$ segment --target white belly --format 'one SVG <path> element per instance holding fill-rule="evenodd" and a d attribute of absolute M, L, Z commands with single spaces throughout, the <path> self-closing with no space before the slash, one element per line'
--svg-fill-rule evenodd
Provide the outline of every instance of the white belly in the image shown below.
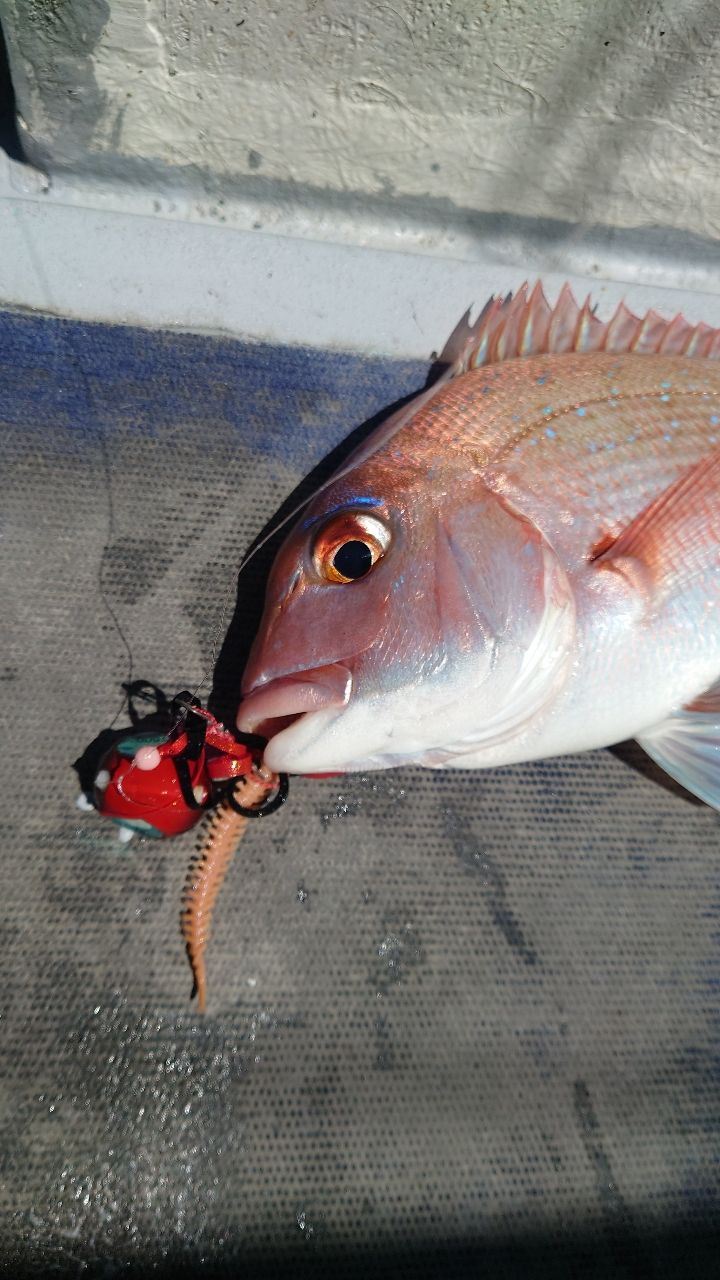
<path fill-rule="evenodd" d="M 655 613 L 628 588 L 619 576 L 607 571 L 587 570 L 576 585 L 576 635 L 574 659 L 565 683 L 547 714 L 510 742 L 487 746 L 447 763 L 456 767 L 490 767 L 604 747 L 631 738 L 664 721 L 672 712 L 688 704 L 715 683 L 720 675 L 720 575 L 710 572 L 683 595 L 671 598 Z"/>

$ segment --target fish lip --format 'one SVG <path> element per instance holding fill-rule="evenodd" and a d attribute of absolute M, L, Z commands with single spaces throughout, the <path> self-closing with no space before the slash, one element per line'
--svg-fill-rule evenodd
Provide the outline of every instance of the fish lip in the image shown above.
<path fill-rule="evenodd" d="M 269 739 L 305 714 L 332 708 L 338 709 L 348 705 L 352 691 L 353 677 L 348 667 L 340 663 L 336 663 L 282 675 L 254 686 L 244 695 L 237 712 L 236 725 L 240 732 L 257 734 Z"/>

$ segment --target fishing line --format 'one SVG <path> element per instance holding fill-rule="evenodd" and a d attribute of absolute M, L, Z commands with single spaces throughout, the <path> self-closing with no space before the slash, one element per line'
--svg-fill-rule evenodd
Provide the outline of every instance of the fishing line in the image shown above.
<path fill-rule="evenodd" d="M 107 502 L 107 530 L 105 544 L 98 563 L 97 574 L 98 592 L 127 657 L 127 684 L 132 684 L 134 673 L 134 659 L 131 645 L 109 593 L 106 580 L 107 554 L 115 539 L 117 529 L 111 454 L 103 419 L 89 381 L 73 343 L 72 336 L 65 328 L 64 322 L 60 321 L 62 339 L 71 362 L 82 384 L 87 405 L 97 429 Z M 214 670 L 220 639 L 224 632 L 232 596 L 237 587 L 237 578 L 260 550 L 305 507 L 316 494 L 311 494 L 294 508 L 251 548 L 242 560 L 236 575 L 230 578 L 224 597 L 218 623 L 214 631 L 209 661 L 192 691 L 191 697 L 197 697 L 208 682 Z M 127 699 L 124 694 L 108 728 L 113 729 L 126 708 Z M 174 733 L 182 722 L 185 713 L 178 711 L 169 733 Z M 317 492 L 321 492 L 331 481 L 327 481 Z"/>
<path fill-rule="evenodd" d="M 105 570 L 107 562 L 107 553 L 115 537 L 115 512 L 112 482 L 112 473 L 108 445 L 103 425 L 99 424 L 100 449 L 104 470 L 108 512 L 107 534 L 106 543 L 98 563 L 97 577 L 99 594 L 125 649 L 128 658 L 127 677 L 127 685 L 132 684 L 134 672 L 132 649 L 109 596 L 105 581 Z M 124 697 L 108 728 L 113 728 L 125 708 L 126 699 Z"/>
<path fill-rule="evenodd" d="M 107 504 L 107 530 L 105 544 L 98 562 L 97 573 L 98 593 L 111 620 L 127 656 L 127 683 L 132 684 L 134 670 L 133 657 L 131 645 L 108 593 L 105 577 L 107 554 L 115 539 L 116 529 L 115 507 L 110 453 L 103 420 L 94 401 L 88 378 L 73 345 L 71 334 L 65 328 L 65 322 L 60 320 L 60 333 L 72 364 L 82 383 L 88 408 L 97 428 L 104 479 Z M 113 728 L 125 709 L 126 699 L 124 695 L 108 728 Z"/>
<path fill-rule="evenodd" d="M 66 327 L 67 322 L 59 318 L 58 323 L 60 336 L 73 367 L 80 378 L 91 418 L 96 420 L 97 424 L 107 501 L 107 529 L 106 544 L 98 565 L 97 575 L 98 593 L 121 641 L 128 658 L 128 683 L 132 683 L 133 671 L 133 658 L 131 646 L 109 597 L 104 579 L 105 555 L 115 535 L 115 509 L 112 485 L 112 472 L 108 444 L 101 415 L 97 413 L 88 379 L 73 345 L 70 331 Z M 14 214 L 30 258 L 45 295 L 49 310 L 59 317 L 60 311 L 55 302 L 52 290 L 40 256 L 20 210 L 15 208 Z M 113 729 L 125 706 L 124 697 L 109 727 Z"/>
<path fill-rule="evenodd" d="M 82 383 L 87 405 L 97 430 L 104 478 L 107 503 L 107 530 L 105 544 L 98 563 L 97 574 L 98 592 L 127 656 L 127 685 L 132 684 L 134 673 L 134 659 L 131 645 L 109 593 L 106 581 L 107 553 L 115 539 L 117 527 L 111 455 L 103 418 L 96 401 L 87 375 L 73 344 L 72 337 L 61 320 L 61 336 L 72 364 Z M 231 579 L 226 590 L 219 621 L 214 633 L 209 662 L 192 691 L 192 696 L 197 697 L 210 678 L 214 669 L 220 637 L 223 633 L 230 603 L 236 583 Z M 126 708 L 127 699 L 124 694 L 108 728 L 112 729 Z M 169 732 L 174 733 L 184 719 L 184 713 L 179 711 Z M 266 537 L 242 562 L 240 571 L 267 539 Z M 272 530 L 268 537 L 272 537 L 276 530 Z M 277 527 L 282 528 L 283 521 Z"/>

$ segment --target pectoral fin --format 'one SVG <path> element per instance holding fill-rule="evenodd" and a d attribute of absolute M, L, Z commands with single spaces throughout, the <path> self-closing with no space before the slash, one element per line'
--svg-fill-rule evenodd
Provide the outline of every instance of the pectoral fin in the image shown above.
<path fill-rule="evenodd" d="M 716 450 L 684 473 L 639 514 L 611 545 L 593 559 L 599 570 L 619 572 L 646 595 L 663 596 L 667 591 L 681 589 L 699 574 L 717 570 L 720 544 L 720 450 Z"/>
<path fill-rule="evenodd" d="M 686 789 L 714 808 L 720 810 L 720 681 L 688 707 L 674 714 L 657 728 L 638 738 L 641 746 L 660 766 Z"/>

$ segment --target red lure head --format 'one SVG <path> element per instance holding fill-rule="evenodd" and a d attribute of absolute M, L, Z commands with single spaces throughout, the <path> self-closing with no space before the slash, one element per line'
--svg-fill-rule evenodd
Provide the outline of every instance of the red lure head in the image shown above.
<path fill-rule="evenodd" d="M 181 695 L 175 702 L 177 712 L 167 724 L 144 728 L 138 721 L 115 741 L 102 758 L 94 778 L 93 801 L 98 811 L 127 829 L 150 836 L 165 837 L 181 834 L 194 826 L 219 795 L 221 784 L 245 775 L 252 767 L 254 757 L 251 749 L 240 742 L 205 710 L 189 701 L 189 695 Z"/>

